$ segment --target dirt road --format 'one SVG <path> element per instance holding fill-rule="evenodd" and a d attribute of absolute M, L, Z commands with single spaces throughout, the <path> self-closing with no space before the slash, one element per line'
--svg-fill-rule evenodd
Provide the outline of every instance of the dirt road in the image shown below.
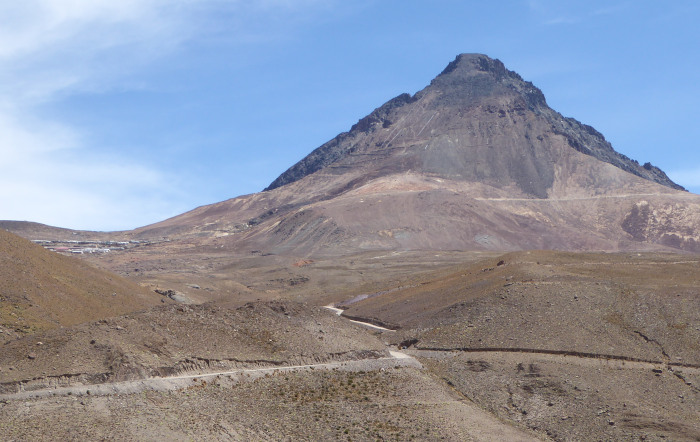
<path fill-rule="evenodd" d="M 78 384 L 65 387 L 39 389 L 25 391 L 20 384 L 18 393 L 0 395 L 0 401 L 21 400 L 38 397 L 127 394 L 136 393 L 147 390 L 160 391 L 177 390 L 204 383 L 217 382 L 240 382 L 278 373 L 316 369 L 327 370 L 357 371 L 361 370 L 365 371 L 399 367 L 407 367 L 422 368 L 421 364 L 413 357 L 396 351 L 390 351 L 390 357 L 301 365 L 231 370 L 231 371 L 196 373 L 164 377 L 158 377 L 126 381 L 84 385 Z"/>
<path fill-rule="evenodd" d="M 387 331 L 391 332 L 395 330 L 393 330 L 377 325 L 366 322 L 361 321 L 348 318 L 346 318 L 348 321 L 368 327 L 376 330 Z M 342 316 L 343 310 L 338 308 L 330 305 L 323 307 L 334 312 L 339 316 Z"/>

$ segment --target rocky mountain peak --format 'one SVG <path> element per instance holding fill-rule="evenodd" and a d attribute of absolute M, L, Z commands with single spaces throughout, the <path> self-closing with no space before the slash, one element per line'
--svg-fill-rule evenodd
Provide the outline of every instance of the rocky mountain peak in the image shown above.
<path fill-rule="evenodd" d="M 433 89 L 438 89 L 451 99 L 442 102 L 442 104 L 456 104 L 467 105 L 476 103 L 478 99 L 491 96 L 512 95 L 519 96 L 523 98 L 531 110 L 536 111 L 547 107 L 546 101 L 542 92 L 530 82 L 524 81 L 520 75 L 513 71 L 507 69 L 501 61 L 482 54 L 460 54 L 431 82 L 429 87 L 422 91 L 418 95 Z"/>
<path fill-rule="evenodd" d="M 437 78 L 455 74 L 462 75 L 473 75 L 477 73 L 490 73 L 497 76 L 503 77 L 511 72 L 506 69 L 504 64 L 500 60 L 491 58 L 483 54 L 470 54 L 464 53 L 456 56 L 454 60 L 448 64 L 444 70 L 439 74 Z"/>
<path fill-rule="evenodd" d="M 273 190 L 333 165 L 333 174 L 362 169 L 365 177 L 372 177 L 409 171 L 465 181 L 478 182 L 500 188 L 513 184 L 527 195 L 545 199 L 554 183 L 554 165 L 561 156 L 552 150 L 554 137 L 562 137 L 569 148 L 615 166 L 627 172 L 674 189 L 682 189 L 655 166 L 640 164 L 615 151 L 598 131 L 571 118 L 564 117 L 549 107 L 541 90 L 506 67 L 501 61 L 482 54 L 460 54 L 425 88 L 414 95 L 404 93 L 390 100 L 356 123 L 351 128 L 318 148 L 278 177 L 266 190 Z"/>
<path fill-rule="evenodd" d="M 344 255 L 375 250 L 513 250 L 536 249 L 585 250 L 646 250 L 677 249 L 700 252 L 700 196 L 673 190 L 680 188 L 660 170 L 648 163 L 643 165 L 615 151 L 597 130 L 548 108 L 541 91 L 496 60 L 480 54 L 458 55 L 428 86 L 414 94 L 402 94 L 384 103 L 344 132 L 329 140 L 282 174 L 263 192 L 204 206 L 136 232 L 140 238 L 177 237 L 206 242 L 220 254 L 224 243 L 228 250 L 299 257 Z"/>

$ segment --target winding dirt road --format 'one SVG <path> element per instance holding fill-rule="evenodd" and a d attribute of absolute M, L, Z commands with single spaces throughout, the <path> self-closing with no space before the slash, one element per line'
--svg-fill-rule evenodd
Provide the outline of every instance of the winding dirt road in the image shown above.
<path fill-rule="evenodd" d="M 351 322 L 365 326 L 376 330 L 387 331 L 391 332 L 396 331 L 381 326 L 362 321 L 356 320 L 343 316 L 346 319 Z M 343 311 L 343 310 L 336 307 L 332 305 L 328 305 L 323 307 L 334 312 L 339 316 L 342 316 Z"/>

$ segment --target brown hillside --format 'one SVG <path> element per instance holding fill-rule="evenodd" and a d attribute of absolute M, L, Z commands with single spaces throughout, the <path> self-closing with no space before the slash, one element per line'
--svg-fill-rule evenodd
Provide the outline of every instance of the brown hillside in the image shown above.
<path fill-rule="evenodd" d="M 160 296 L 137 284 L 109 272 L 95 268 L 80 260 L 50 252 L 39 246 L 6 231 L 0 229 L 0 332 L 0 340 L 4 341 L 16 335 L 89 321 L 146 308 L 160 303 Z"/>
<path fill-rule="evenodd" d="M 560 350 L 656 360 L 670 358 L 670 362 L 682 362 L 700 366 L 700 299 L 697 288 L 700 283 L 700 261 L 697 257 L 666 254 L 606 254 L 533 251 L 512 253 L 456 268 L 418 277 L 401 288 L 349 304 L 345 315 L 366 318 L 401 329 L 401 333 L 417 339 L 417 348 L 528 348 Z"/>
<path fill-rule="evenodd" d="M 690 255 L 622 253 L 609 254 L 533 251 L 518 252 L 417 276 L 374 293 L 346 298 L 337 304 L 346 307 L 345 316 L 398 328 L 384 337 L 419 359 L 430 371 L 470 399 L 502 419 L 540 431 L 555 440 L 700 440 L 700 292 L 700 258 Z"/>

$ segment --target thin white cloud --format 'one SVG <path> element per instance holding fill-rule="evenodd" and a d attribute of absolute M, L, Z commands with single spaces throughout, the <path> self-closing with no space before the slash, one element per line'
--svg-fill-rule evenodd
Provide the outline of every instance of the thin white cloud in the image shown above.
<path fill-rule="evenodd" d="M 83 160 L 76 164 L 60 161 L 54 162 L 44 157 L 32 157 L 19 164 L 22 170 L 0 168 L 5 177 L 3 181 L 13 183 L 0 188 L 3 217 L 7 219 L 26 220 L 79 229 L 116 230 L 131 228 L 173 215 L 187 209 L 172 202 L 179 195 L 169 195 L 162 190 L 170 183 L 156 171 L 134 164 L 123 163 L 117 164 L 95 159 Z"/>
<path fill-rule="evenodd" d="M 242 29 L 224 29 L 230 35 L 245 41 L 246 15 L 272 13 L 280 15 L 309 8 L 326 8 L 333 0 L 33 0 L 0 2 L 0 108 L 0 219 L 31 220 L 64 227 L 105 230 L 132 228 L 166 218 L 187 209 L 182 202 L 187 192 L 165 171 L 136 162 L 116 152 L 107 152 L 86 142 L 97 138 L 59 121 L 47 119 L 41 111 L 44 105 L 60 102 L 63 98 L 82 93 L 99 93 L 132 88 L 128 78 L 141 69 L 179 50 L 186 43 L 207 33 L 221 32 L 224 27 L 217 21 L 220 15 L 237 16 L 235 21 Z"/>
<path fill-rule="evenodd" d="M 162 0 L 26 0 L 22 2 L 6 2 L 0 9 L 0 63 L 6 67 L 0 75 L 2 99 L 6 101 L 10 98 L 16 105 L 30 105 L 53 99 L 58 94 L 105 87 L 131 70 L 161 54 L 167 54 L 189 37 L 193 31 L 185 18 L 198 2 L 184 0 L 169 2 Z"/>
<path fill-rule="evenodd" d="M 599 16 L 612 15 L 617 14 L 624 11 L 628 9 L 631 5 L 629 1 L 626 1 L 621 3 L 608 5 L 605 7 L 593 11 L 593 15 Z"/>
<path fill-rule="evenodd" d="M 541 23 L 548 26 L 552 25 L 573 24 L 579 22 L 580 18 L 566 8 L 565 8 L 558 2 L 553 2 L 549 0 L 528 0 L 528 5 L 530 10 L 538 19 Z"/>
<path fill-rule="evenodd" d="M 545 20 L 543 23 L 547 25 L 552 25 L 573 24 L 577 23 L 581 20 L 575 18 L 563 16 L 558 16 L 560 17 L 556 17 L 549 19 Z"/>
<path fill-rule="evenodd" d="M 85 229 L 116 230 L 137 227 L 174 214 L 179 210 L 185 209 L 181 204 L 173 203 L 183 196 L 172 179 L 166 179 L 162 172 L 134 163 L 119 157 L 111 158 L 84 147 L 79 135 L 69 128 L 58 124 L 43 124 L 39 122 L 29 126 L 0 114 L 0 218 L 35 221 L 60 226 Z"/>
<path fill-rule="evenodd" d="M 90 45 L 103 46 L 115 43 L 109 27 L 116 25 L 138 27 L 145 17 L 152 14 L 152 10 L 158 6 L 159 1 L 136 1 L 122 0 L 118 2 L 102 0 L 81 1 L 61 0 L 25 0 L 21 2 L 7 2 L 0 6 L 1 27 L 0 36 L 4 43 L 0 49 L 0 57 L 24 56 L 37 52 L 41 52 L 53 47 L 59 47 L 87 30 L 96 26 L 106 26 L 105 38 L 91 42 L 85 42 Z M 121 42 L 124 38 L 115 39 Z"/>
<path fill-rule="evenodd" d="M 98 147 L 85 144 L 85 134 L 60 122 L 43 118 L 40 107 L 74 93 L 119 87 L 119 80 L 155 54 L 171 52 L 191 33 L 186 20 L 187 13 L 200 2 L 152 0 L 25 0 L 21 2 L 1 2 L 0 9 L 0 64 L 4 67 L 0 76 L 0 218 L 28 220 L 75 228 L 110 229 L 130 228 L 169 216 L 177 205 L 167 201 L 179 191 L 170 189 L 161 172 L 133 162 L 116 154 L 106 155 Z M 154 210 L 163 210 L 159 216 Z"/>
<path fill-rule="evenodd" d="M 79 144 L 78 135 L 68 128 L 59 124 L 42 121 L 31 122 L 31 116 L 18 117 L 11 112 L 0 110 L 0 165 L 9 164 L 16 160 L 53 151 L 73 148 Z"/>
<path fill-rule="evenodd" d="M 0 2 L 0 64 L 4 65 L 0 78 L 0 94 L 5 101 L 9 95 L 16 104 L 21 98 L 34 102 L 53 99 L 56 94 L 85 90 L 92 91 L 110 87 L 125 74 L 171 53 L 191 39 L 214 33 L 226 33 L 228 37 L 245 42 L 247 38 L 275 32 L 283 24 L 319 16 L 321 11 L 331 11 L 337 0 L 88 0 L 24 0 L 20 2 Z"/>

